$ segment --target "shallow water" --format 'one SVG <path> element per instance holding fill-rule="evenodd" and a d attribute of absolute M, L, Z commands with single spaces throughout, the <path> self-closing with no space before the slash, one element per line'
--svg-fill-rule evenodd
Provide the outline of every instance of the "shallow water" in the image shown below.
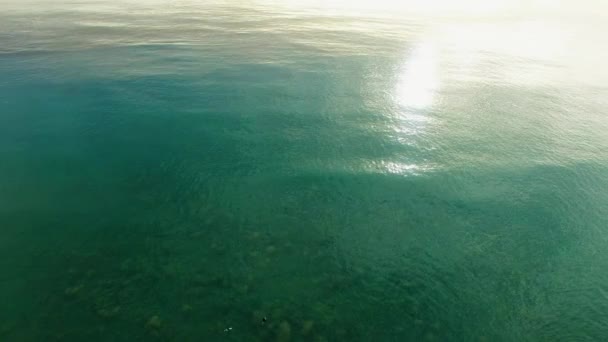
<path fill-rule="evenodd" d="M 600 2 L 568 8 L 504 8 L 475 11 L 431 11 L 426 7 L 384 11 L 365 6 L 331 7 L 320 3 L 270 2 L 110 1 L 52 2 L 4 0 L 0 6 L 0 341 L 405 341 L 596 341 L 608 339 L 608 72 L 601 66 L 608 57 Z"/>

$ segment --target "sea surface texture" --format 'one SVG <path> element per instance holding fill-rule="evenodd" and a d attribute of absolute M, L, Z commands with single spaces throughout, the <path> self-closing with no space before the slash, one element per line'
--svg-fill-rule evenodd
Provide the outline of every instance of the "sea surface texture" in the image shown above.
<path fill-rule="evenodd" d="M 608 66 L 606 5 L 599 1 L 528 2 L 468 1 L 343 2 L 254 0 L 225 2 L 139 0 L 35 1 L 0 0 L 0 341 L 607 341 L 608 335 Z"/>

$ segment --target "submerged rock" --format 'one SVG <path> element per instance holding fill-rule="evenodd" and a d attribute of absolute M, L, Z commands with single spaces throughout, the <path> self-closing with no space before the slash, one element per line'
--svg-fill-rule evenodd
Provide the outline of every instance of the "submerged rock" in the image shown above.
<path fill-rule="evenodd" d="M 252 313 L 252 319 L 254 323 L 261 323 L 265 316 L 263 312 L 261 310 L 257 310 Z"/>
<path fill-rule="evenodd" d="M 237 287 L 237 290 L 239 294 L 244 295 L 250 292 L 250 288 L 248 284 L 244 284 Z"/>
<path fill-rule="evenodd" d="M 306 336 L 310 335 L 311 332 L 314 325 L 314 322 L 311 320 L 307 320 L 303 322 L 302 329 L 301 331 L 302 335 Z"/>
<path fill-rule="evenodd" d="M 152 316 L 148 321 L 145 327 L 151 330 L 157 330 L 161 328 L 162 326 L 162 321 L 159 316 L 155 315 L 156 316 Z"/>
<path fill-rule="evenodd" d="M 3 323 L 0 327 L 0 337 L 6 335 L 7 335 L 13 331 L 16 325 L 14 322 L 9 322 L 7 323 Z"/>
<path fill-rule="evenodd" d="M 102 308 L 98 310 L 97 309 L 97 313 L 100 317 L 107 318 L 111 318 L 116 316 L 120 312 L 120 308 L 121 307 L 117 306 L 113 308 Z"/>
<path fill-rule="evenodd" d="M 64 290 L 64 294 L 68 296 L 73 296 L 79 293 L 83 286 L 84 285 L 78 285 L 80 286 L 69 287 Z"/>
<path fill-rule="evenodd" d="M 277 342 L 286 342 L 290 340 L 291 338 L 291 327 L 289 323 L 285 321 L 284 321 L 279 325 L 277 335 Z"/>

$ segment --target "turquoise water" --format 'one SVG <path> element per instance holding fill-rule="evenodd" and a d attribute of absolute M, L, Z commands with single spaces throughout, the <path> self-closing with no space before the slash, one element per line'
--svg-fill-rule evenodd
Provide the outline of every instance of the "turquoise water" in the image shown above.
<path fill-rule="evenodd" d="M 321 3 L 152 1 L 19 2 L 6 0 L 0 5 L 0 341 L 599 341 L 608 339 L 608 76 L 603 64 L 608 57 L 600 4 L 584 9 L 504 8 L 475 11 L 431 11 L 427 8 L 330 7 Z"/>

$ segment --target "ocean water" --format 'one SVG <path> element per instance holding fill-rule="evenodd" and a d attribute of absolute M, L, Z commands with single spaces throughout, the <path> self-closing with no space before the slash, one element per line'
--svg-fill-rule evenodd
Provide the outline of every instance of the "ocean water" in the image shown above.
<path fill-rule="evenodd" d="M 601 2 L 534 3 L 474 2 L 433 6 L 414 0 L 397 7 L 386 1 L 341 3 L 278 1 L 32 1 L 0 0 L 0 341 L 608 341 L 608 83 L 605 9 Z"/>

